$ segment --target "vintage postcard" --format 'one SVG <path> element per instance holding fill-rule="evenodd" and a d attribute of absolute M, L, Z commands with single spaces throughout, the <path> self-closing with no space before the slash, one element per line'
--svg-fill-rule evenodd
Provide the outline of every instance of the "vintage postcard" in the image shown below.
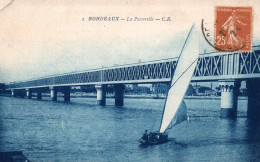
<path fill-rule="evenodd" d="M 153 0 L 149 1 L 131 0 L 95 0 L 1 0 L 0 5 L 0 127 L 0 161 L 200 161 L 259 161 L 260 157 L 260 49 L 260 1 L 246 0 L 181 0 Z"/>

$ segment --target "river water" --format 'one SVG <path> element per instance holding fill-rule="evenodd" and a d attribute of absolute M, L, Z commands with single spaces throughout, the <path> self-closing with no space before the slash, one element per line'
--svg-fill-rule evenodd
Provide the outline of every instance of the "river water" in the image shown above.
<path fill-rule="evenodd" d="M 113 99 L 107 99 L 107 106 L 95 106 L 96 98 L 72 98 L 68 104 L 61 101 L 56 102 L 52 102 L 45 98 L 41 102 L 34 99 L 28 99 L 5 97 L 0 97 L 0 151 L 22 151 L 27 158 L 32 161 L 260 161 L 260 129 L 259 124 L 255 121 L 251 121 L 246 118 L 246 110 L 247 100 L 239 100 L 238 107 L 238 118 L 235 120 L 223 119 L 219 117 L 220 105 L 220 100 L 202 99 L 185 99 L 190 119 L 182 123 L 169 131 L 169 135 L 170 141 L 164 144 L 145 147 L 140 146 L 137 141 L 142 135 L 146 128 L 148 131 L 157 130 L 159 125 L 164 99 L 134 99 L 126 98 L 125 103 L 123 107 L 115 107 Z"/>

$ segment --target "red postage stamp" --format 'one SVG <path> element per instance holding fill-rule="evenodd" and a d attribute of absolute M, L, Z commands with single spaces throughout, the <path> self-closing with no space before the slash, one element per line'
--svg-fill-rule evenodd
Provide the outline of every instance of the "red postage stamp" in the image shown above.
<path fill-rule="evenodd" d="M 252 7 L 216 7 L 216 16 L 215 37 L 215 49 L 219 51 L 232 51 L 247 52 L 251 52 L 252 50 Z"/>

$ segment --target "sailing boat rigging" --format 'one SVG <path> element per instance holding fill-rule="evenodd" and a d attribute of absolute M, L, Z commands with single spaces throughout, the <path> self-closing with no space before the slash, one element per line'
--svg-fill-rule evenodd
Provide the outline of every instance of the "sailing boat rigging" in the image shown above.
<path fill-rule="evenodd" d="M 164 106 L 159 132 L 150 132 L 148 135 L 147 133 L 138 141 L 142 144 L 158 144 L 166 142 L 168 140 L 168 136 L 165 131 L 170 128 L 178 124 L 187 119 L 187 111 L 186 106 L 183 100 L 183 98 L 186 92 L 188 87 L 195 68 L 196 66 L 199 55 L 199 44 L 197 35 L 194 30 L 194 24 L 191 28 L 181 51 L 174 74 L 172 77 L 170 82 L 171 84 L 167 94 Z M 168 126 L 171 124 L 171 127 Z"/>

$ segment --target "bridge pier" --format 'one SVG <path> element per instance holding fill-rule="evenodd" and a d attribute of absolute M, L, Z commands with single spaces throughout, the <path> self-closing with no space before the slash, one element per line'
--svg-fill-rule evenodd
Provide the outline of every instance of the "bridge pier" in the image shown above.
<path fill-rule="evenodd" d="M 95 85 L 95 87 L 97 91 L 97 105 L 103 106 L 106 105 L 106 89 L 107 85 Z"/>
<path fill-rule="evenodd" d="M 37 100 L 41 100 L 42 98 L 42 93 L 39 89 L 36 93 L 37 93 Z"/>
<path fill-rule="evenodd" d="M 116 84 L 115 86 L 114 84 L 115 94 L 115 105 L 118 106 L 123 106 L 124 100 L 124 92 L 125 86 L 122 84 Z"/>
<path fill-rule="evenodd" d="M 221 80 L 223 81 L 219 81 L 219 85 L 221 89 L 221 107 L 220 116 L 224 118 L 236 118 L 237 116 L 237 102 L 239 89 L 241 82 L 242 81 L 236 80 Z"/>
<path fill-rule="evenodd" d="M 255 119 L 259 118 L 260 112 L 260 79 L 248 79 L 246 82 L 247 89 L 248 93 L 248 103 L 247 114 L 248 118 Z"/>
<path fill-rule="evenodd" d="M 32 97 L 32 93 L 30 89 L 26 89 L 26 97 L 29 99 L 33 98 Z"/>
<path fill-rule="evenodd" d="M 14 97 L 15 97 L 16 93 L 15 95 L 15 90 L 12 89 L 11 92 L 11 96 Z"/>
<path fill-rule="evenodd" d="M 49 87 L 50 91 L 50 93 L 51 101 L 57 101 L 57 89 L 54 87 Z"/>
<path fill-rule="evenodd" d="M 64 87 L 63 90 L 64 96 L 64 100 L 65 102 L 69 102 L 70 100 L 70 93 L 71 87 Z"/>

